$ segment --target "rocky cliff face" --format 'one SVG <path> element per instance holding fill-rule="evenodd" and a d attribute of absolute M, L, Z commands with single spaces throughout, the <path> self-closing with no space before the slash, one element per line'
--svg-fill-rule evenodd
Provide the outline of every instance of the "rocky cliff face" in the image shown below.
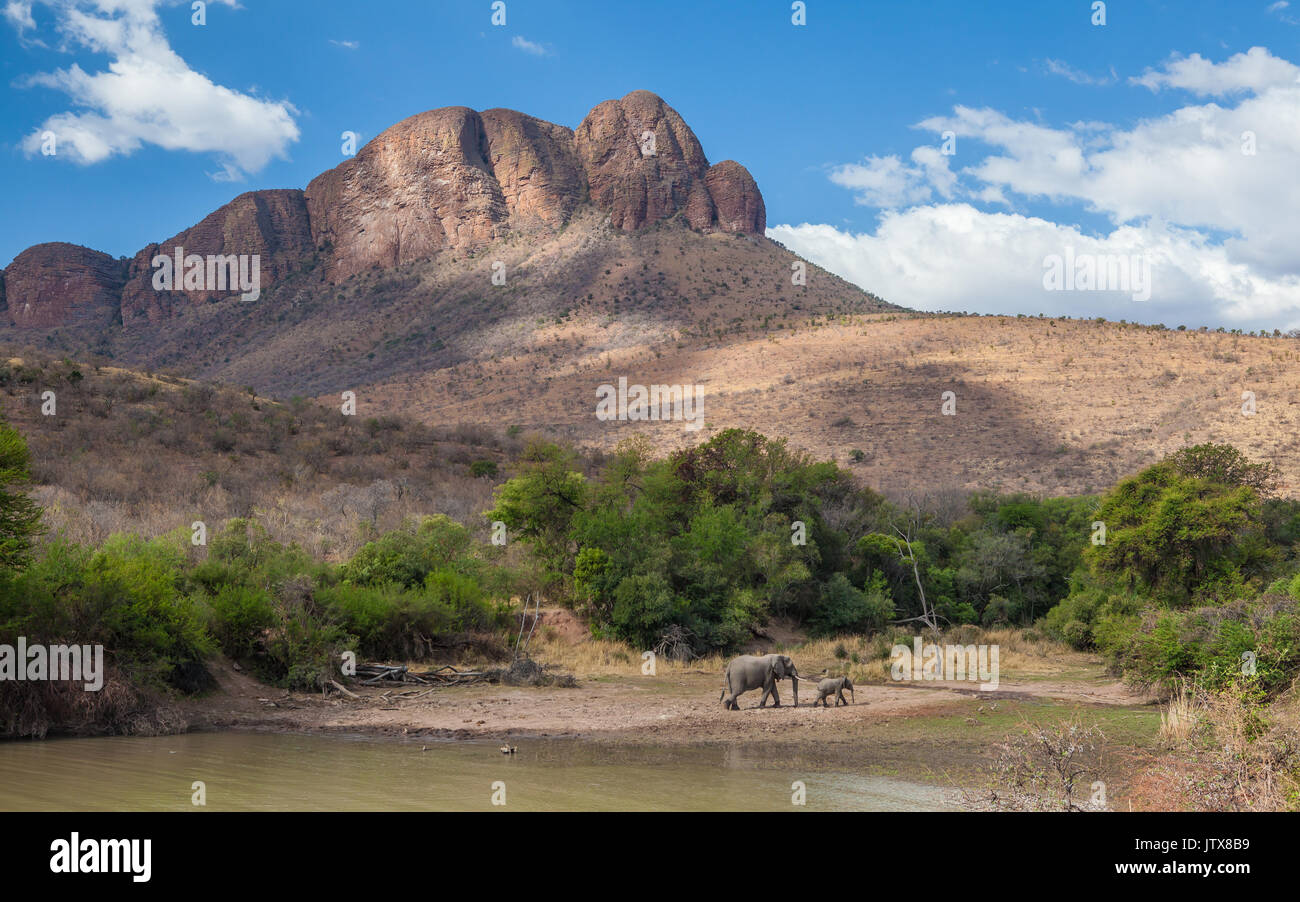
<path fill-rule="evenodd" d="M 312 256 L 313 246 L 304 194 L 301 190 L 284 189 L 249 192 L 239 196 L 192 227 L 166 241 L 148 246 L 138 252 L 130 263 L 128 279 L 121 296 L 121 314 L 124 325 L 130 327 L 141 320 L 154 321 L 167 316 L 179 305 L 202 303 L 227 298 L 240 293 L 237 287 L 220 288 L 205 281 L 203 289 L 185 290 L 182 278 L 173 273 L 175 291 L 158 291 L 153 286 L 154 268 L 151 261 L 158 255 L 175 255 L 177 246 L 183 248 L 186 256 L 235 255 L 258 256 L 261 286 L 265 289 L 300 267 Z"/>
<path fill-rule="evenodd" d="M 656 95 L 645 91 L 635 91 L 618 100 L 606 101 L 591 111 L 575 131 L 575 144 L 587 174 L 592 202 L 609 213 L 614 227 L 631 231 L 681 211 L 694 229 L 708 228 L 714 220 L 714 207 L 704 181 L 709 164 L 698 141 L 679 115 Z"/>
<path fill-rule="evenodd" d="M 65 325 L 84 324 L 93 325 L 106 324 L 114 318 L 127 271 L 126 263 L 103 253 L 69 243 L 47 243 L 34 246 L 20 253 L 4 271 L 4 295 L 7 306 L 7 320 L 11 325 L 21 328 L 48 328 Z"/>
<path fill-rule="evenodd" d="M 711 169 L 698 140 L 680 116 L 654 93 L 639 91 L 598 105 L 574 131 L 510 110 L 493 109 L 480 114 L 463 107 L 443 108 L 414 116 L 381 133 L 350 160 L 314 179 L 306 191 L 313 236 L 335 280 L 374 266 L 395 266 L 447 250 L 474 250 L 509 232 L 557 231 L 580 205 L 588 201 L 609 214 L 612 226 L 630 232 L 680 212 L 692 227 L 761 234 L 766 223 L 760 192 L 743 165 L 730 161 Z"/>
<path fill-rule="evenodd" d="M 574 145 L 573 130 L 510 110 L 494 109 L 481 113 L 488 144 L 487 163 L 501 189 L 512 228 L 525 231 L 540 228 L 553 231 L 563 226 L 578 206 L 588 200 L 587 177 Z"/>
<path fill-rule="evenodd" d="M 724 231 L 759 234 L 764 234 L 766 225 L 766 215 L 764 202 L 757 185 L 747 169 L 735 161 L 727 160 L 711 166 L 706 176 L 706 184 L 715 208 L 718 227 Z"/>
<path fill-rule="evenodd" d="M 341 279 L 374 265 L 393 266 L 424 258 L 444 249 L 483 246 L 504 233 L 508 212 L 503 192 L 490 167 L 488 140 L 480 114 L 465 107 L 451 107 L 415 115 L 384 131 L 348 161 L 312 180 L 305 193 L 316 246 L 326 253 L 331 276 Z"/>
<path fill-rule="evenodd" d="M 556 234 L 580 206 L 589 203 L 608 215 L 613 227 L 631 232 L 679 213 L 693 229 L 762 234 L 766 224 L 762 197 L 751 175 L 734 160 L 710 166 L 697 138 L 675 110 L 651 92 L 637 91 L 596 106 L 575 131 L 510 110 L 494 109 L 479 113 L 464 107 L 447 107 L 412 116 L 384 131 L 350 159 L 313 179 L 306 189 L 247 192 L 172 239 L 139 250 L 128 267 L 72 245 L 42 245 L 22 253 L 6 276 L 10 324 L 23 327 L 48 327 L 118 311 L 126 328 L 163 320 L 182 307 L 226 298 L 240 292 L 209 285 L 188 288 L 177 273 L 174 292 L 155 290 L 153 259 L 183 246 L 186 255 L 258 255 L 263 292 L 318 255 L 331 280 L 341 280 L 372 267 L 389 267 L 427 258 L 443 251 L 474 251 L 510 233 Z"/>

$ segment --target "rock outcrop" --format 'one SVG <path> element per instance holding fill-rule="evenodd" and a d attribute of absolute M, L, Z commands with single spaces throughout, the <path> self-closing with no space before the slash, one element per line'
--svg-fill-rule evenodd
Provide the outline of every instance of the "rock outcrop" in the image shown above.
<path fill-rule="evenodd" d="M 19 255 L 6 273 L 9 323 L 33 329 L 120 315 L 125 327 L 163 320 L 184 306 L 228 298 L 240 291 L 205 282 L 186 287 L 182 273 L 173 273 L 173 290 L 155 289 L 153 259 L 184 249 L 185 255 L 258 257 L 262 291 L 270 288 L 318 255 L 330 279 L 340 280 L 372 267 L 389 267 L 426 258 L 443 251 L 476 250 L 509 233 L 555 233 L 587 202 L 608 214 L 612 227 L 629 232 L 679 214 L 692 229 L 763 234 L 766 213 L 760 191 L 745 167 L 729 160 L 711 167 L 696 137 L 677 112 L 652 92 L 636 91 L 596 106 L 574 130 L 502 108 L 479 113 L 464 107 L 443 108 L 415 115 L 385 130 L 347 161 L 313 179 L 305 190 L 273 190 L 244 193 L 181 234 L 140 250 L 128 266 L 98 253 L 69 245 L 40 245 Z"/>
<path fill-rule="evenodd" d="M 725 231 L 755 234 L 763 234 L 766 226 L 766 215 L 764 202 L 755 180 L 744 166 L 732 160 L 727 160 L 711 166 L 706 176 L 706 184 L 715 208 L 718 228 Z"/>
<path fill-rule="evenodd" d="M 202 289 L 185 290 L 181 277 L 174 274 L 176 291 L 159 291 L 153 285 L 155 270 L 151 263 L 157 255 L 172 256 L 180 246 L 186 255 L 257 256 L 259 276 L 263 290 L 302 266 L 313 255 L 313 245 L 304 192 L 294 189 L 277 189 L 249 192 L 241 195 L 208 216 L 196 225 L 161 243 L 149 245 L 137 253 L 130 264 L 129 277 L 121 298 L 121 314 L 124 325 L 130 326 L 142 318 L 152 322 L 167 316 L 179 305 L 202 303 L 227 298 L 240 293 L 238 287 L 205 283 Z"/>
<path fill-rule="evenodd" d="M 4 291 L 8 323 L 20 328 L 47 328 L 69 325 L 98 325 L 110 323 L 116 314 L 120 296 L 127 272 L 126 262 L 82 246 L 58 242 L 39 244 L 22 251 L 4 271 Z"/>
<path fill-rule="evenodd" d="M 512 229 L 526 231 L 539 227 L 555 230 L 566 224 L 574 210 L 588 199 L 586 174 L 578 157 L 572 130 L 510 110 L 494 109 L 481 113 L 488 144 L 487 164 L 500 186 Z"/>
<path fill-rule="evenodd" d="M 326 253 L 331 277 L 341 279 L 372 266 L 394 266 L 429 256 L 444 249 L 479 247 L 504 234 L 508 212 L 504 194 L 488 163 L 489 149 L 483 121 L 479 113 L 464 107 L 448 107 L 413 116 L 384 131 L 343 164 L 313 179 L 305 192 L 316 247 Z"/>
<path fill-rule="evenodd" d="M 592 110 L 574 132 L 576 147 L 587 173 L 591 198 L 595 205 L 609 212 L 613 226 L 630 232 L 682 210 L 693 229 L 709 228 L 713 220 L 713 205 L 704 181 L 709 164 L 697 139 L 679 115 L 658 96 L 646 91 L 634 91 L 621 99 L 606 101 Z"/>

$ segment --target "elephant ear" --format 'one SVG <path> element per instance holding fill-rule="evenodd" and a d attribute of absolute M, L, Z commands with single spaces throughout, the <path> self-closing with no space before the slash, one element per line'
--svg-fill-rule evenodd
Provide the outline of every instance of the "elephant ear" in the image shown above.
<path fill-rule="evenodd" d="M 772 661 L 771 669 L 775 677 L 779 679 L 785 677 L 786 671 L 784 663 L 780 658 L 777 658 Z"/>

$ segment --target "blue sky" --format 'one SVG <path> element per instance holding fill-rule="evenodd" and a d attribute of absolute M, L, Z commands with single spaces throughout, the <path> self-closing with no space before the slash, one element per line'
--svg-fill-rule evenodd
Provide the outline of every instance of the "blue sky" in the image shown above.
<path fill-rule="evenodd" d="M 662 95 L 693 127 L 711 161 L 736 158 L 752 171 L 765 197 L 771 235 L 816 261 L 898 303 L 930 309 L 1058 313 L 1255 328 L 1300 326 L 1300 217 L 1277 213 L 1300 208 L 1300 83 L 1300 3 L 1115 0 L 1097 26 L 1090 0 L 988 3 L 807 0 L 807 25 L 791 24 L 791 2 L 756 0 L 633 3 L 506 0 L 506 25 L 493 26 L 491 0 L 334 2 L 209 1 L 204 26 L 191 25 L 191 4 L 141 0 L 0 0 L 0 64 L 3 68 L 0 264 L 38 241 L 67 240 L 121 256 L 173 235 L 246 189 L 299 186 L 341 160 L 340 133 L 351 129 L 364 141 L 405 116 L 438 106 L 509 107 L 573 127 L 597 103 L 641 87 Z M 1152 299 L 1143 305 L 1124 292 L 1043 292 L 1043 258 L 1068 246 L 1079 253 L 1144 255 L 1152 260 Z M 1259 152 L 1246 157 L 1236 149 L 1244 122 L 1258 136 Z M 40 153 L 40 135 L 50 129 L 61 135 L 58 155 Z M 944 130 L 956 134 L 956 153 L 937 156 Z"/>

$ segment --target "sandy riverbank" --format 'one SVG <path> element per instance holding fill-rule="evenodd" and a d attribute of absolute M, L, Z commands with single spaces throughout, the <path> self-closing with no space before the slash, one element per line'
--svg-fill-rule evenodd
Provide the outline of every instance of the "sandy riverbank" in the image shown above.
<path fill-rule="evenodd" d="M 353 686 L 357 700 L 339 694 L 289 693 L 271 688 L 223 664 L 213 668 L 220 688 L 209 696 L 186 702 L 186 712 L 195 728 L 243 728 L 387 734 L 463 739 L 527 736 L 620 739 L 659 743 L 753 740 L 781 732 L 783 739 L 850 741 L 867 729 L 917 718 L 959 718 L 965 726 L 977 726 L 982 716 L 1012 710 L 1017 703 L 1034 702 L 1086 707 L 1141 706 L 1150 700 L 1113 681 L 1096 680 L 1003 682 L 995 692 L 980 692 L 974 683 L 940 683 L 858 686 L 855 704 L 829 709 L 811 707 L 816 691 L 805 681 L 800 690 L 801 707 L 792 706 L 788 682 L 782 684 L 783 707 L 758 708 L 759 692 L 742 695 L 742 711 L 726 711 L 718 701 L 720 674 L 701 670 L 680 670 L 661 676 L 598 675 L 580 678 L 577 688 L 510 687 L 498 684 L 440 687 L 414 700 L 393 699 L 393 689 Z"/>

